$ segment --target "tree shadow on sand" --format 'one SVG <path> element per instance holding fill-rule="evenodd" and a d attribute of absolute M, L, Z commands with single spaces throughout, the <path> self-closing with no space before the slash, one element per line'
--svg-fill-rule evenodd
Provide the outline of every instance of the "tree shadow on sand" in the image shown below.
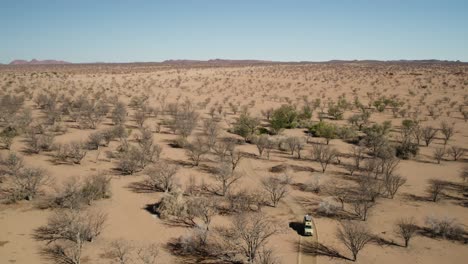
<path fill-rule="evenodd" d="M 341 254 L 335 249 L 318 242 L 303 241 L 300 246 L 297 243 L 297 249 L 303 254 L 314 256 L 324 256 L 332 258 L 335 258 L 347 260 L 353 260 Z M 298 243 L 300 242 L 295 242 Z"/>

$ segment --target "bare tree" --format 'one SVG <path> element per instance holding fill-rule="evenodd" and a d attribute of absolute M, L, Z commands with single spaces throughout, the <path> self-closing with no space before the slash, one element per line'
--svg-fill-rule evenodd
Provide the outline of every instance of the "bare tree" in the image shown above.
<path fill-rule="evenodd" d="M 359 181 L 358 189 L 359 193 L 360 196 L 367 200 L 370 200 L 371 202 L 375 202 L 376 198 L 377 198 L 382 195 L 384 185 L 380 180 L 373 178 L 369 176 L 362 176 Z"/>
<path fill-rule="evenodd" d="M 336 159 L 337 155 L 338 154 L 336 150 L 332 148 L 328 145 L 318 144 L 314 144 L 311 153 L 314 160 L 319 162 L 322 168 L 322 172 L 325 172 L 328 165 L 335 159 Z"/>
<path fill-rule="evenodd" d="M 279 201 L 286 196 L 288 192 L 287 183 L 281 179 L 277 176 L 271 176 L 262 180 L 262 185 L 264 190 L 268 193 L 270 198 L 271 204 L 274 207 L 276 207 Z"/>
<path fill-rule="evenodd" d="M 213 148 L 215 145 L 217 140 L 220 133 L 220 128 L 218 122 L 212 118 L 210 119 L 208 119 L 203 122 L 204 132 L 207 138 L 207 143 L 210 149 L 214 149 Z"/>
<path fill-rule="evenodd" d="M 252 139 L 252 141 L 256 146 L 258 150 L 259 153 L 259 157 L 262 157 L 264 150 L 267 148 L 269 139 L 267 135 L 261 134 L 263 135 L 258 136 L 254 136 Z"/>
<path fill-rule="evenodd" d="M 340 185 L 335 181 L 330 181 L 325 188 L 327 194 L 331 196 L 341 204 L 341 210 L 344 210 L 344 206 L 345 202 L 350 198 L 349 192 L 347 186 Z"/>
<path fill-rule="evenodd" d="M 370 209 L 375 206 L 375 202 L 373 202 L 363 197 L 360 197 L 351 202 L 353 209 L 356 214 L 362 221 L 366 221 L 369 214 Z"/>
<path fill-rule="evenodd" d="M 353 175 L 355 171 L 357 171 L 361 169 L 361 164 L 364 158 L 365 154 L 365 147 L 360 145 L 358 146 L 353 146 L 352 149 L 352 163 L 349 169 L 351 175 Z"/>
<path fill-rule="evenodd" d="M 461 158 L 462 158 L 465 152 L 465 150 L 463 148 L 455 146 L 451 146 L 448 150 L 448 154 L 449 154 L 453 157 L 454 161 L 456 161 Z"/>
<path fill-rule="evenodd" d="M 214 199 L 206 197 L 197 197 L 192 199 L 188 206 L 189 208 L 187 209 L 195 211 L 193 213 L 202 220 L 205 229 L 209 231 L 209 226 L 212 220 L 213 216 L 215 216 L 218 212 L 217 207 L 217 203 L 216 199 Z"/>
<path fill-rule="evenodd" d="M 147 180 L 151 187 L 156 191 L 162 191 L 166 192 L 170 191 L 174 186 L 174 178 L 179 168 L 175 165 L 170 164 L 164 161 L 159 161 L 153 166 L 147 168 L 145 173 L 149 176 Z"/>
<path fill-rule="evenodd" d="M 384 178 L 384 185 L 387 193 L 390 198 L 393 199 L 394 195 L 397 193 L 398 189 L 406 183 L 406 179 L 403 177 L 398 175 L 390 174 Z"/>
<path fill-rule="evenodd" d="M 436 202 L 439 200 L 440 196 L 443 192 L 446 187 L 446 185 L 443 181 L 437 180 L 432 180 L 431 179 L 430 184 L 426 191 L 429 193 L 432 202 Z"/>
<path fill-rule="evenodd" d="M 266 244 L 271 236 L 277 233 L 277 229 L 275 228 L 274 224 L 269 221 L 267 216 L 260 213 L 256 213 L 252 214 L 243 214 L 235 216 L 232 225 L 232 227 L 227 238 L 233 246 L 239 250 L 247 259 L 247 263 L 254 263 L 256 260 L 259 252 Z"/>
<path fill-rule="evenodd" d="M 451 125 L 444 121 L 439 125 L 441 126 L 440 130 L 442 133 L 444 137 L 444 145 L 448 144 L 447 143 L 454 134 L 455 133 L 454 124 L 451 124 Z"/>
<path fill-rule="evenodd" d="M 132 260 L 131 253 L 134 248 L 129 241 L 123 240 L 124 239 L 119 239 L 111 242 L 110 246 L 107 253 L 108 256 L 116 261 L 116 262 L 120 264 L 124 264 L 131 263 Z"/>
<path fill-rule="evenodd" d="M 218 171 L 213 175 L 215 180 L 217 181 L 219 185 L 219 189 L 221 190 L 220 195 L 225 196 L 228 192 L 232 185 L 239 180 L 242 176 L 242 174 L 234 172 L 230 163 L 225 162 L 221 162 L 219 166 Z"/>
<path fill-rule="evenodd" d="M 196 137 L 194 141 L 190 143 L 186 146 L 186 153 L 193 162 L 194 164 L 192 165 L 197 166 L 198 166 L 202 158 L 202 156 L 206 154 L 209 150 L 208 145 L 202 137 Z"/>
<path fill-rule="evenodd" d="M 426 145 L 427 147 L 433 141 L 437 133 L 437 130 L 430 126 L 425 126 L 427 127 L 423 127 L 421 132 Z"/>
<path fill-rule="evenodd" d="M 372 236 L 369 230 L 363 224 L 352 222 L 346 221 L 348 222 L 342 222 L 340 227 L 337 230 L 337 234 L 336 236 L 339 241 L 344 244 L 344 246 L 350 250 L 353 256 L 353 261 L 356 261 L 358 253 L 369 243 L 372 241 Z"/>
<path fill-rule="evenodd" d="M 438 165 L 439 163 L 440 165 L 441 161 L 446 154 L 446 152 L 445 148 L 438 147 L 434 149 L 433 155 L 437 162 Z"/>
<path fill-rule="evenodd" d="M 153 243 L 143 247 L 139 247 L 137 250 L 137 255 L 139 260 L 144 264 L 156 264 L 159 252 L 159 248 L 157 244 Z"/>
<path fill-rule="evenodd" d="M 395 233 L 402 238 L 403 238 L 405 244 L 403 246 L 408 247 L 410 239 L 415 235 L 418 229 L 418 228 L 415 223 L 414 218 L 401 218 L 396 222 L 395 227 Z"/>

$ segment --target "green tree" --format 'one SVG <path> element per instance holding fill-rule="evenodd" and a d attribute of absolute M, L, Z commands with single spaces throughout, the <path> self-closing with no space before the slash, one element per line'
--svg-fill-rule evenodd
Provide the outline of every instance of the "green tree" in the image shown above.
<path fill-rule="evenodd" d="M 259 119 L 254 117 L 252 117 L 247 113 L 242 113 L 236 122 L 233 127 L 233 133 L 234 133 L 241 136 L 246 140 L 252 135 L 254 134 L 256 130 L 260 123 Z"/>
<path fill-rule="evenodd" d="M 297 127 L 297 124 L 298 114 L 296 110 L 293 106 L 289 105 L 283 105 L 279 108 L 274 110 L 270 118 L 270 125 L 273 133 L 277 134 L 281 129 L 288 128 L 293 128 Z"/>
<path fill-rule="evenodd" d="M 336 138 L 337 136 L 337 126 L 333 124 L 324 122 L 325 121 L 320 121 L 320 122 L 316 124 L 309 128 L 309 134 L 310 132 L 313 136 L 325 138 L 326 142 L 327 146 L 328 145 L 330 140 Z"/>

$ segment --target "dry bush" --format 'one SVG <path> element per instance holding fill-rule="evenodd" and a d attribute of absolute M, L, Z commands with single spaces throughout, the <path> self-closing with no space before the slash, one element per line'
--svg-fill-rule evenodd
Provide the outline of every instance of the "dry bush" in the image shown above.
<path fill-rule="evenodd" d="M 239 213 L 243 212 L 256 211 L 260 211 L 262 206 L 265 204 L 268 198 L 266 194 L 261 190 L 252 190 L 242 189 L 236 192 L 230 191 L 227 195 L 227 199 L 229 203 L 229 211 Z"/>
<path fill-rule="evenodd" d="M 57 161 L 64 162 L 70 162 L 76 164 L 80 164 L 84 157 L 86 156 L 87 152 L 83 143 L 77 141 L 73 141 L 73 142 L 61 144 L 56 144 L 54 145 L 55 153 L 54 155 L 57 160 Z"/>
<path fill-rule="evenodd" d="M 5 159 L 4 158 L 0 159 L 0 164 L 5 166 L 5 170 L 0 174 L 14 175 L 19 174 L 20 170 L 24 168 L 24 163 L 23 158 L 14 152 L 9 152 Z"/>
<path fill-rule="evenodd" d="M 195 216 L 188 211 L 187 199 L 183 195 L 183 193 L 179 190 L 175 189 L 171 191 L 164 193 L 159 203 L 156 205 L 155 210 L 159 215 L 161 219 L 173 220 L 180 221 L 190 226 L 195 226 L 196 224 L 194 221 Z"/>
<path fill-rule="evenodd" d="M 18 134 L 18 133 L 15 128 L 7 127 L 1 131 L 0 134 L 0 144 L 2 144 L 3 145 L 5 149 L 9 150 L 13 142 L 13 140 Z"/>
<path fill-rule="evenodd" d="M 162 191 L 167 192 L 171 191 L 174 187 L 175 183 L 174 179 L 177 172 L 179 168 L 175 165 L 170 164 L 164 161 L 159 161 L 152 166 L 147 168 L 144 173 L 148 175 L 147 180 L 148 183 L 154 191 Z"/>
<path fill-rule="evenodd" d="M 48 151 L 52 150 L 53 146 L 54 136 L 52 135 L 46 135 L 44 134 L 38 135 L 34 133 L 30 133 L 29 136 L 29 140 L 27 143 L 30 152 L 38 154 L 41 151 Z"/>
<path fill-rule="evenodd" d="M 90 211 L 86 212 L 70 210 L 63 211 L 57 212 L 48 219 L 47 224 L 36 229 L 34 233 L 34 239 L 47 242 L 47 245 L 52 245 L 46 247 L 43 251 L 47 257 L 57 263 L 69 263 L 78 264 L 80 263 L 83 246 L 86 242 L 92 242 L 102 232 L 107 216 L 103 213 Z"/>
<path fill-rule="evenodd" d="M 445 239 L 458 240 L 464 236 L 465 232 L 462 226 L 454 219 L 446 217 L 442 218 L 438 218 L 433 216 L 428 216 L 430 217 L 426 217 L 425 222 L 428 230 L 433 236 L 445 238 Z"/>
<path fill-rule="evenodd" d="M 98 174 L 87 177 L 83 182 L 77 177 L 73 177 L 64 182 L 60 188 L 56 188 L 56 193 L 52 200 L 48 205 L 48 207 L 75 209 L 81 209 L 85 205 L 91 205 L 92 202 L 96 200 L 109 198 L 111 196 L 110 185 L 111 177 L 103 174 Z"/>
<path fill-rule="evenodd" d="M 103 141 L 104 139 L 104 133 L 100 132 L 93 132 L 88 136 L 87 147 L 90 150 L 97 150 Z"/>
<path fill-rule="evenodd" d="M 162 149 L 159 145 L 154 143 L 153 137 L 153 133 L 147 128 L 143 128 L 140 130 L 140 134 L 141 135 L 137 136 L 137 141 L 139 145 L 142 154 L 141 167 L 143 168 L 150 163 L 152 163 L 158 160 L 162 151 Z"/>
<path fill-rule="evenodd" d="M 134 146 L 129 146 L 129 147 L 121 156 L 118 162 L 117 166 L 120 171 L 124 174 L 132 174 L 143 169 L 142 164 L 143 163 L 145 158 L 141 150 L 138 148 Z"/>
<path fill-rule="evenodd" d="M 21 166 L 20 168 L 16 167 L 19 163 L 15 163 L 15 170 L 13 175 L 12 173 L 8 179 L 8 183 L 4 186 L 6 186 L 2 191 L 7 194 L 7 199 L 11 202 L 15 202 L 21 200 L 33 200 L 39 193 L 42 188 L 49 183 L 49 178 L 47 174 L 44 170 L 37 168 L 30 168 Z"/>
<path fill-rule="evenodd" d="M 344 246 L 350 250 L 353 256 L 353 261 L 356 261 L 358 253 L 368 244 L 372 241 L 372 236 L 369 230 L 364 224 L 360 223 L 352 222 L 348 221 L 346 222 L 342 222 L 340 227 L 337 230 L 336 237 Z"/>
<path fill-rule="evenodd" d="M 328 216 L 332 216 L 336 215 L 340 208 L 329 200 L 322 200 L 319 204 L 317 209 L 317 213 L 318 213 L 321 215 Z"/>
<path fill-rule="evenodd" d="M 121 102 L 117 102 L 114 107 L 111 113 L 111 118 L 115 125 L 121 125 L 125 123 L 128 114 L 127 113 L 127 112 L 125 104 Z"/>

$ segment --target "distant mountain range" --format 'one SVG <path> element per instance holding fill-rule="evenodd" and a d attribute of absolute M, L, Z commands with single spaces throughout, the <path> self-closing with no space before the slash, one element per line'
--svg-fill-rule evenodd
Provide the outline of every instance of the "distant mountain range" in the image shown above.
<path fill-rule="evenodd" d="M 11 65 L 32 65 L 49 64 L 47 65 L 56 64 L 71 64 L 70 62 L 55 60 L 39 60 L 33 59 L 29 61 L 23 60 L 14 60 L 8 64 Z"/>
<path fill-rule="evenodd" d="M 221 59 L 199 60 L 187 60 L 181 59 L 179 60 L 167 60 L 160 62 L 141 62 L 119 63 L 93 62 L 95 63 L 79 63 L 82 64 L 135 64 L 133 63 L 142 64 L 154 64 L 177 65 L 248 65 L 271 64 L 304 64 L 327 63 L 334 63 L 338 64 L 351 63 L 415 63 L 432 64 L 436 63 L 440 64 L 453 63 L 464 63 L 466 62 L 441 60 L 390 60 L 386 61 L 372 60 L 333 60 L 320 62 L 306 61 L 278 61 L 256 60 L 237 60 Z M 74 64 L 74 63 L 58 60 L 39 60 L 33 59 L 29 61 L 25 60 L 14 60 L 8 64 L 11 65 L 51 65 Z"/>

